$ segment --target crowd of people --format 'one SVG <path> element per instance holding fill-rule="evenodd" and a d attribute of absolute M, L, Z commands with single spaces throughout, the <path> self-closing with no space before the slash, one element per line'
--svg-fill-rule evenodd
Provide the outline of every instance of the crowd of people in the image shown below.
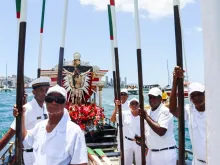
<path fill-rule="evenodd" d="M 23 106 L 22 119 L 23 158 L 25 165 L 74 165 L 79 164 L 84 165 L 88 163 L 88 157 L 84 134 L 80 127 L 70 120 L 69 113 L 65 108 L 65 104 L 67 100 L 67 95 L 66 90 L 58 85 L 50 87 L 50 78 L 46 77 L 40 77 L 32 82 L 34 98 Z M 146 159 L 147 165 L 177 165 L 177 152 L 176 143 L 174 135 L 174 116 L 178 119 L 179 109 L 177 105 L 177 80 L 183 78 L 184 72 L 180 67 L 175 67 L 173 74 L 173 84 L 169 101 L 169 107 L 165 106 L 164 102 L 168 99 L 166 93 L 157 87 L 151 88 L 148 94 L 150 109 L 148 110 L 140 109 L 140 104 L 138 99 L 134 98 L 129 99 L 127 88 L 120 91 L 121 100 L 115 100 L 115 107 L 110 120 L 119 124 L 118 107 L 120 104 L 122 108 L 123 141 L 124 143 L 124 157 L 125 165 L 131 165 L 134 161 L 136 165 L 141 165 L 141 149 L 140 142 L 136 139 L 141 138 L 140 127 L 140 118 L 144 119 L 145 123 L 146 155 Z M 185 119 L 188 123 L 189 133 L 193 151 L 193 165 L 206 165 L 206 135 L 205 122 L 206 118 L 205 109 L 205 87 L 201 84 L 192 82 L 189 86 L 189 94 L 190 104 L 185 105 Z M 15 133 L 16 128 L 15 124 L 17 120 L 14 120 L 10 128 L 0 141 L 0 151 L 5 146 Z M 13 113 L 15 117 L 19 114 L 15 105 Z M 118 150 L 120 150 L 119 134 L 117 135 L 118 145 Z M 133 161 L 133 154 L 135 155 Z"/>

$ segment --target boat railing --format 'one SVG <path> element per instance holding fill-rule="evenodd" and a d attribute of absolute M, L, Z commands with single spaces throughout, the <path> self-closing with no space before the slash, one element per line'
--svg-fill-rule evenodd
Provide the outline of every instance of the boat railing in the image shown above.
<path fill-rule="evenodd" d="M 5 165 L 9 164 L 9 160 L 12 155 L 14 146 L 14 142 L 9 142 L 11 143 L 7 144 L 6 148 L 5 146 L 4 148 L 0 153 L 0 165 Z"/>

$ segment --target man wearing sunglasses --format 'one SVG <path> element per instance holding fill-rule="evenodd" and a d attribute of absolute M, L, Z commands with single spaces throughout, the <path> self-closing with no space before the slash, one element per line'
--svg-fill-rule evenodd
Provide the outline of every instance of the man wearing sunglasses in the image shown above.
<path fill-rule="evenodd" d="M 146 120 L 145 128 L 146 144 L 147 142 L 148 152 L 147 157 L 146 162 L 147 160 L 147 165 L 176 165 L 177 156 L 176 153 L 176 144 L 174 136 L 173 123 L 173 116 L 169 111 L 169 110 L 162 102 L 162 92 L 159 88 L 155 87 L 151 88 L 148 94 L 149 99 L 149 103 L 151 107 L 147 112 L 144 110 L 139 110 L 139 115 Z"/>
<path fill-rule="evenodd" d="M 195 165 L 205 165 L 206 163 L 206 124 L 205 97 L 205 88 L 202 84 L 198 83 L 191 83 L 188 88 L 188 92 L 190 101 L 190 104 L 185 105 L 185 119 L 188 123 L 189 133 L 192 145 L 193 153 L 193 160 L 192 164 Z M 177 66 L 174 70 L 173 75 L 173 86 L 171 91 L 170 102 L 170 110 L 172 114 L 178 118 L 179 114 L 178 115 L 179 110 L 177 106 L 177 80 L 183 78 L 184 72 L 181 68 Z"/>
<path fill-rule="evenodd" d="M 85 139 L 84 135 L 80 127 L 73 122 L 69 120 L 69 116 L 65 114 L 65 105 L 67 97 L 66 90 L 58 85 L 54 85 L 56 86 L 50 88 L 47 92 L 45 99 L 46 105 L 48 112 L 49 117 L 47 120 L 43 121 L 38 124 L 31 130 L 27 131 L 25 127 L 24 121 L 25 119 L 25 115 L 23 115 L 22 124 L 22 130 L 23 146 L 32 146 L 34 154 L 34 165 L 68 165 L 86 165 L 88 161 L 87 148 L 86 149 Z"/>
<path fill-rule="evenodd" d="M 32 92 L 34 96 L 34 98 L 29 102 L 24 105 L 25 109 L 26 107 L 26 112 L 25 117 L 26 115 L 25 124 L 26 127 L 29 131 L 29 129 L 33 129 L 36 124 L 41 121 L 47 119 L 47 111 L 46 107 L 44 103 L 45 96 L 50 85 L 51 79 L 48 77 L 40 77 L 31 82 L 32 87 L 33 91 Z M 25 147 L 27 148 L 23 148 L 23 158 L 25 165 L 33 165 L 33 151 L 32 147 L 28 146 Z M 10 128 L 7 134 L 5 135 L 10 135 L 5 138 L 3 136 L 3 139 L 0 143 L 4 143 L 4 145 L 6 145 L 10 139 L 14 136 L 16 128 L 16 120 L 14 120 L 10 127 Z M 15 105 L 13 115 L 16 116 L 18 115 L 18 111 Z M 1 147 L 0 149 L 1 151 Z"/>

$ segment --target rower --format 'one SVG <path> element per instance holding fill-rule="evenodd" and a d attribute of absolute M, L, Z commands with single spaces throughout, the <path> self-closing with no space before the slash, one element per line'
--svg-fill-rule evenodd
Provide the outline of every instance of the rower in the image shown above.
<path fill-rule="evenodd" d="M 26 129 L 29 130 L 33 129 L 37 123 L 48 118 L 48 114 L 46 106 L 44 103 L 45 96 L 50 86 L 51 79 L 48 77 L 40 77 L 31 82 L 32 87 L 33 91 L 32 92 L 34 96 L 34 98 L 29 102 L 24 105 L 24 106 L 26 109 L 26 110 L 25 117 L 26 115 L 25 121 Z M 32 147 L 28 146 L 27 145 L 24 149 L 23 147 L 23 158 L 25 165 L 33 165 L 33 151 Z M 11 129 L 15 130 L 16 128 L 16 121 L 15 119 L 11 125 Z M 18 113 L 15 109 L 14 111 L 14 115 L 16 116 L 19 114 Z"/>
<path fill-rule="evenodd" d="M 147 147 L 148 147 L 147 160 L 146 158 L 147 165 L 176 165 L 177 159 L 176 146 L 176 142 L 174 136 L 173 115 L 170 113 L 168 108 L 162 103 L 161 104 L 162 98 L 162 92 L 159 88 L 155 87 L 151 88 L 148 94 L 149 99 L 149 103 L 151 107 L 147 112 L 144 110 L 139 110 L 139 115 L 146 120 L 145 128 L 145 132 Z"/>
<path fill-rule="evenodd" d="M 33 147 L 34 159 L 34 165 L 56 165 L 60 164 L 67 165 L 86 165 L 88 162 L 88 157 L 84 134 L 78 125 L 73 122 L 69 120 L 69 116 L 65 114 L 65 104 L 67 100 L 67 94 L 66 90 L 58 85 L 54 85 L 56 86 L 50 88 L 47 92 L 45 99 L 46 105 L 48 111 L 48 115 L 49 115 L 48 119 L 43 121 L 39 123 L 31 130 L 26 130 L 25 118 L 27 117 L 26 114 L 22 114 L 22 136 L 24 148 L 29 146 Z M 27 110 L 24 108 L 23 113 Z"/>
<path fill-rule="evenodd" d="M 185 105 L 184 109 L 185 113 L 185 119 L 188 123 L 189 132 L 192 145 L 193 153 L 193 160 L 192 165 L 203 165 L 207 164 L 206 159 L 206 126 L 205 95 L 205 88 L 202 84 L 193 82 L 189 86 L 189 92 L 190 104 Z M 171 92 L 170 101 L 170 110 L 172 114 L 178 118 L 179 118 L 179 109 L 177 106 L 177 80 L 183 78 L 184 76 L 184 71 L 178 66 L 174 68 L 173 77 L 173 84 Z"/>

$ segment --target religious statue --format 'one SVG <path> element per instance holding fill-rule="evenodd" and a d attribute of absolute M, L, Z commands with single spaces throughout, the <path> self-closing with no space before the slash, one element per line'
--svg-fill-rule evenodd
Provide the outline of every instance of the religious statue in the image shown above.
<path fill-rule="evenodd" d="M 64 77 L 64 86 L 69 93 L 68 102 L 71 97 L 71 99 L 73 104 L 78 104 L 82 103 L 83 100 L 85 100 L 84 96 L 84 92 L 87 94 L 89 94 L 89 90 L 88 92 L 90 86 L 89 84 L 91 80 L 91 76 L 90 71 L 92 70 L 88 69 L 88 70 L 84 72 L 80 72 L 81 61 L 80 59 L 81 55 L 78 52 L 73 55 L 74 59 L 72 62 L 73 70 L 74 71 L 68 71 L 68 70 L 64 68 L 63 70 L 64 70 L 63 72 L 65 76 Z"/>

